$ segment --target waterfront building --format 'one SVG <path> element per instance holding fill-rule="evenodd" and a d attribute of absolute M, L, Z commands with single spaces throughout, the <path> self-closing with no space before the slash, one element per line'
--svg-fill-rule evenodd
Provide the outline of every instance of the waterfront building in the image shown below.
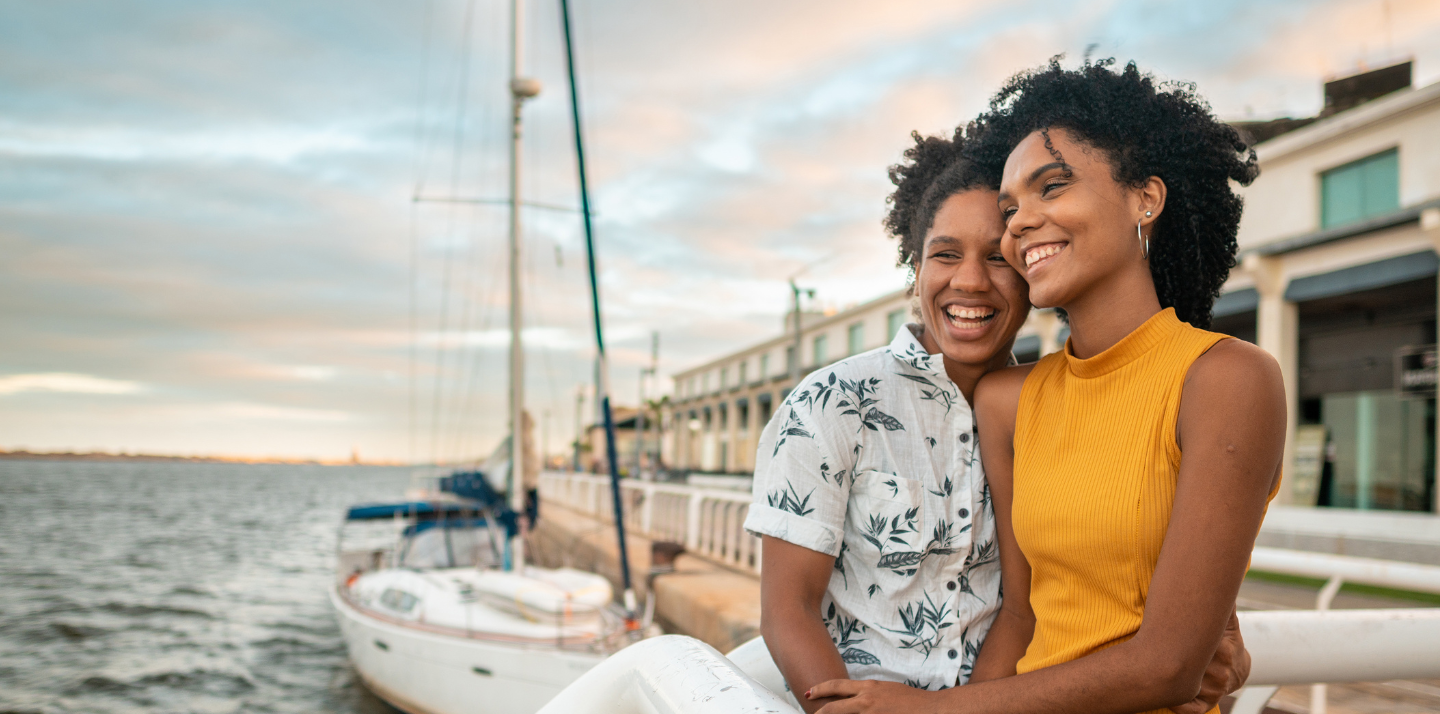
<path fill-rule="evenodd" d="M 1262 174 L 1245 192 L 1246 207 L 1239 235 L 1240 265 L 1234 270 L 1215 309 L 1215 329 L 1255 342 L 1277 357 L 1284 376 L 1290 419 L 1286 450 L 1286 480 L 1278 502 L 1294 505 L 1435 513 L 1437 249 L 1440 238 L 1440 83 L 1414 89 L 1409 62 L 1326 82 L 1326 110 L 1311 120 L 1283 120 L 1285 131 L 1256 145 Z"/>
<path fill-rule="evenodd" d="M 1292 521 L 1298 508 L 1335 524 L 1337 518 L 1391 546 L 1407 533 L 1425 543 L 1425 561 L 1440 557 L 1440 524 L 1436 478 L 1436 323 L 1440 258 L 1440 84 L 1412 87 L 1409 62 L 1325 82 L 1326 108 L 1316 117 L 1236 124 L 1257 138 L 1261 176 L 1244 192 L 1246 208 L 1239 235 L 1240 259 L 1215 307 L 1214 329 L 1260 344 L 1280 361 L 1290 408 L 1284 484 L 1278 503 Z M 746 472 L 753 468 L 755 443 L 776 405 L 789 393 L 796 340 L 790 316 L 783 330 L 773 338 L 674 374 L 674 389 L 666 431 L 666 461 L 672 468 L 711 472 Z M 902 290 L 829 316 L 803 314 L 799 342 L 803 374 L 854 353 L 883 346 L 911 316 L 911 298 Z M 1023 362 L 1060 348 L 1067 332 L 1051 311 L 1034 311 L 1014 350 Z M 1301 513 L 1288 544 L 1301 543 L 1312 524 Z M 1379 520 L 1352 511 L 1385 511 L 1391 515 Z M 1316 538 L 1334 538 L 1329 525 L 1316 529 Z M 1345 514 L 1315 506 L 1354 510 Z"/>

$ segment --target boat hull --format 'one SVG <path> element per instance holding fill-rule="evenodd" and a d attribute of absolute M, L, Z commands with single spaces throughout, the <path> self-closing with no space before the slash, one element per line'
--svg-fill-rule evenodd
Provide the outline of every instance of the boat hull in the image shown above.
<path fill-rule="evenodd" d="M 397 624 L 366 613 L 346 600 L 335 587 L 329 592 L 353 666 L 367 687 L 376 695 L 409 714 L 534 714 L 566 686 L 606 658 L 602 654 L 439 634 Z"/>

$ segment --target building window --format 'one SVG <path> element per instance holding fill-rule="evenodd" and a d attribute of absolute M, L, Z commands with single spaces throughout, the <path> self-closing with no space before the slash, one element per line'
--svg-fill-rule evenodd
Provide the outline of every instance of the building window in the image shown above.
<path fill-rule="evenodd" d="M 701 377 L 701 387 L 702 393 L 709 393 L 709 388 L 710 374 L 707 370 L 707 372 L 703 373 Z"/>
<path fill-rule="evenodd" d="M 827 361 L 827 351 L 828 335 L 822 334 L 814 337 L 812 348 L 813 358 L 815 366 L 823 366 Z"/>
<path fill-rule="evenodd" d="M 718 407 L 718 414 L 719 428 L 722 432 L 728 429 L 728 411 L 727 404 L 722 402 Z"/>
<path fill-rule="evenodd" d="M 1325 395 L 1320 399 L 1322 425 L 1315 441 L 1325 446 L 1317 500 L 1322 505 L 1344 508 L 1425 511 L 1430 510 L 1433 484 L 1426 481 L 1433 469 L 1435 401 L 1397 397 L 1391 389 Z"/>
<path fill-rule="evenodd" d="M 692 397 L 697 396 L 696 385 L 696 379 L 692 376 L 688 381 L 687 396 Z"/>
<path fill-rule="evenodd" d="M 708 432 L 711 431 L 712 423 L 712 409 L 707 405 L 703 410 L 703 425 L 704 431 Z"/>
<path fill-rule="evenodd" d="M 738 367 L 738 373 L 737 386 L 743 387 L 747 382 L 746 378 L 747 374 L 748 360 L 744 362 L 741 362 Z"/>
<path fill-rule="evenodd" d="M 768 391 L 757 396 L 756 401 L 757 401 L 759 422 L 762 424 L 768 424 L 772 416 L 773 408 L 772 395 Z"/>
<path fill-rule="evenodd" d="M 1399 208 L 1398 173 L 1398 150 L 1392 149 L 1325 172 L 1321 175 L 1321 228 L 1343 225 L 1395 210 Z"/>
<path fill-rule="evenodd" d="M 795 346 L 787 346 L 785 353 L 786 370 L 788 374 L 794 371 L 796 364 Z"/>
<path fill-rule="evenodd" d="M 863 335 L 863 323 L 856 323 L 849 326 L 847 333 L 847 355 L 854 355 L 860 353 L 863 349 L 864 338 Z"/>
<path fill-rule="evenodd" d="M 764 381 L 769 375 L 769 354 L 767 353 L 761 355 L 759 361 L 759 370 L 758 379 Z"/>
<path fill-rule="evenodd" d="M 724 390 L 728 385 L 728 376 L 729 372 L 728 368 L 722 368 L 720 372 L 719 387 L 720 390 Z"/>
<path fill-rule="evenodd" d="M 750 427 L 749 418 L 749 405 L 748 400 L 742 399 L 737 401 L 736 406 L 737 428 L 743 432 L 748 432 Z"/>
<path fill-rule="evenodd" d="M 904 325 L 905 309 L 897 309 L 890 312 L 886 315 L 887 335 L 887 339 L 893 340 L 895 336 Z"/>

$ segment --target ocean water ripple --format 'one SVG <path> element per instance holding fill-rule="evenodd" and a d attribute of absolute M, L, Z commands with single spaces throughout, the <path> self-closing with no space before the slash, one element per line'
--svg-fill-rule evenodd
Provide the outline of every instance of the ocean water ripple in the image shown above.
<path fill-rule="evenodd" d="M 350 665 L 325 593 L 332 578 L 336 528 L 344 508 L 356 502 L 397 498 L 409 480 L 407 469 L 273 465 L 0 461 L 0 714 L 117 713 L 292 713 L 396 714 L 360 685 Z"/>

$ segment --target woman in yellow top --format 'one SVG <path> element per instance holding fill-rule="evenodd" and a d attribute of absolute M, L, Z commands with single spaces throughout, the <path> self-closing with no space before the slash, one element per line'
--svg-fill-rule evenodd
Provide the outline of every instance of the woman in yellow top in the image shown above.
<path fill-rule="evenodd" d="M 817 685 L 807 696 L 848 696 L 821 709 L 824 714 L 860 712 L 1106 712 L 1130 714 L 1181 705 L 1193 699 L 1232 610 L 1268 500 L 1278 486 L 1286 418 L 1281 373 L 1271 356 L 1252 345 L 1207 331 L 1213 301 L 1233 265 L 1241 203 L 1228 182 L 1249 183 L 1258 173 L 1253 152 L 1184 85 L 1159 86 L 1132 65 L 1117 73 L 1105 61 L 1066 71 L 1053 60 L 1049 67 L 1013 78 L 970 132 L 979 137 L 975 161 L 999 169 L 999 205 L 1007 227 L 1001 250 L 1028 281 L 1033 305 L 1064 309 L 1072 332 L 1064 350 L 1029 365 L 990 374 L 976 388 L 982 458 L 993 494 L 1002 563 L 1003 606 L 983 646 L 969 686 L 927 693 L 888 683 L 838 681 Z"/>

